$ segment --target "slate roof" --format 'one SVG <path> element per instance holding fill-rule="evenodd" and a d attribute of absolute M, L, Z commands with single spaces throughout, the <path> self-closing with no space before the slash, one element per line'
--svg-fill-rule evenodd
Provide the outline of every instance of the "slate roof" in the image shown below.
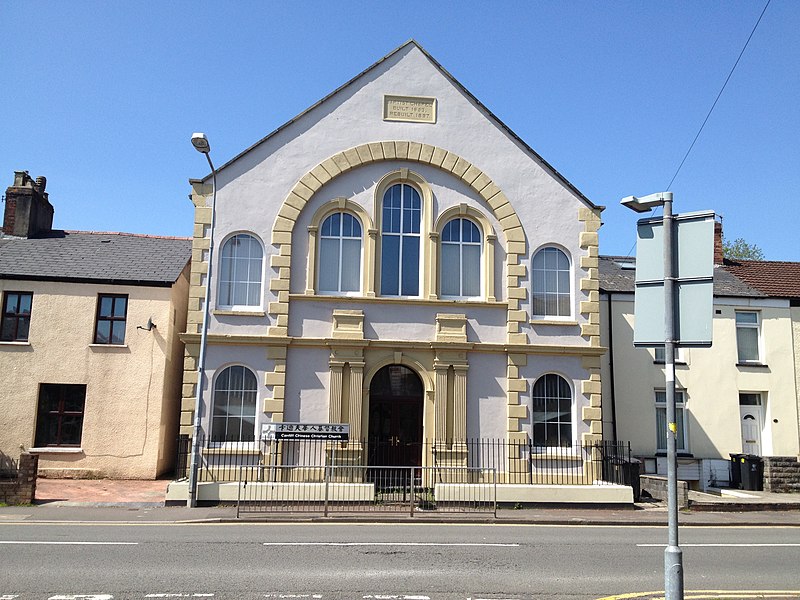
<path fill-rule="evenodd" d="M 635 257 L 607 256 L 599 256 L 599 279 L 600 289 L 605 292 L 620 293 L 633 293 L 635 278 Z M 765 297 L 771 295 L 752 286 L 724 268 L 717 266 L 714 271 L 714 296 L 750 297 L 754 298 Z"/>
<path fill-rule="evenodd" d="M 755 261 L 747 260 L 737 261 L 725 259 L 724 269 L 750 285 L 773 297 L 800 299 L 800 262 L 768 261 Z"/>
<path fill-rule="evenodd" d="M 11 279 L 92 282 L 169 287 L 177 280 L 191 256 L 191 242 L 189 238 L 166 237 L 110 232 L 87 232 L 54 230 L 30 238 L 0 237 L 0 279 Z"/>

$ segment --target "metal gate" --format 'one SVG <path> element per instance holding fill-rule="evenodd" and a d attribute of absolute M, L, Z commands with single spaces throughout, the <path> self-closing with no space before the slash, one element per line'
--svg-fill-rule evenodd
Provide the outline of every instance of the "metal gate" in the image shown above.
<path fill-rule="evenodd" d="M 393 513 L 412 517 L 416 514 L 431 513 L 483 513 L 496 516 L 497 502 L 497 476 L 495 468 L 447 467 L 324 466 L 281 466 L 256 465 L 240 467 L 238 484 L 237 517 L 245 514 L 296 513 L 315 513 L 325 516 L 368 513 Z"/>

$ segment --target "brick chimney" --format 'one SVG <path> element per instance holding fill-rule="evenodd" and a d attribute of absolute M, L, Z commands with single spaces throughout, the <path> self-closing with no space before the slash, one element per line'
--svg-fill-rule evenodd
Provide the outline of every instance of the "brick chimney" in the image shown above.
<path fill-rule="evenodd" d="M 54 210 L 48 199 L 48 195 L 45 191 L 46 183 L 46 177 L 37 177 L 35 181 L 30 177 L 27 171 L 15 171 L 14 184 L 7 188 L 5 195 L 5 210 L 2 231 L 7 235 L 22 237 L 31 237 L 39 233 L 51 231 L 53 222 Z"/>
<path fill-rule="evenodd" d="M 722 224 L 720 221 L 715 221 L 714 228 L 714 265 L 720 265 L 724 263 L 724 254 L 723 243 Z"/>

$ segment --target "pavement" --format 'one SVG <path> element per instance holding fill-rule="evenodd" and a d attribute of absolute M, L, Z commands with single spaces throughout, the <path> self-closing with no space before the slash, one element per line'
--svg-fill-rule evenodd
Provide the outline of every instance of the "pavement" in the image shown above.
<path fill-rule="evenodd" d="M 245 514 L 238 518 L 236 506 L 229 505 L 189 508 L 182 506 L 166 506 L 164 500 L 169 480 L 152 481 L 96 479 L 92 480 L 38 479 L 34 505 L 0 507 L 0 522 L 128 522 L 175 523 L 265 521 L 296 522 L 300 521 L 399 522 L 438 522 L 567 525 L 659 526 L 667 524 L 667 504 L 659 501 L 640 502 L 631 507 L 580 506 L 571 508 L 546 506 L 535 506 L 518 509 L 499 508 L 496 516 L 480 513 L 466 513 L 416 512 L 412 518 L 406 513 L 353 513 L 324 517 L 318 512 L 287 511 L 267 513 Z M 800 494 L 784 494 L 735 490 L 713 490 L 709 493 L 690 492 L 690 509 L 679 511 L 679 524 L 687 526 L 785 526 L 800 527 Z"/>

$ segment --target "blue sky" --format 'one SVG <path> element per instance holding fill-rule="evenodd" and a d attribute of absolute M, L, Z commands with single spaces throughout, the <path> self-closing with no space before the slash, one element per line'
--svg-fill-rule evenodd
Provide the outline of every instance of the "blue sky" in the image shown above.
<path fill-rule="evenodd" d="M 501 119 L 594 202 L 604 206 L 601 253 L 628 255 L 634 245 L 636 215 L 617 205 L 620 197 L 665 190 L 760 14 L 767 0 L 710 2 L 433 2 L 429 1 L 243 2 L 44 2 L 0 1 L 0 64 L 5 90 L 0 99 L 0 189 L 12 184 L 14 169 L 46 176 L 57 228 L 191 236 L 193 218 L 187 179 L 206 175 L 207 163 L 189 144 L 192 131 L 206 131 L 215 161 L 219 166 L 412 37 Z M 723 215 L 726 238 L 743 237 L 761 247 L 769 260 L 800 260 L 795 220 L 797 179 L 800 172 L 800 1 L 773 0 L 701 136 L 672 187 L 677 212 L 712 209 Z"/>

